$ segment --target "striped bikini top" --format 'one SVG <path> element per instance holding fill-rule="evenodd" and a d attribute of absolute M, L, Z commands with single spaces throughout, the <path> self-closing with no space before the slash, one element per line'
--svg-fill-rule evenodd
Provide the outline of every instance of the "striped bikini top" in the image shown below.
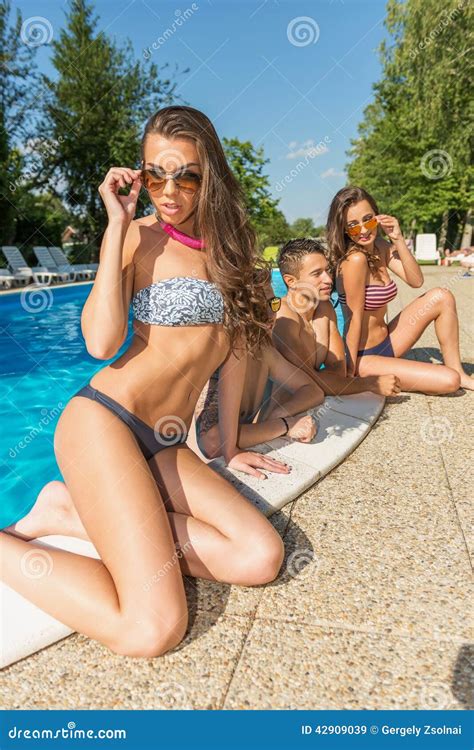
<path fill-rule="evenodd" d="M 366 285 L 365 290 L 365 299 L 364 310 L 375 310 L 385 306 L 397 296 L 397 285 L 392 279 L 388 285 Z M 347 305 L 346 296 L 342 291 L 339 295 L 339 299 L 341 303 Z"/>
<path fill-rule="evenodd" d="M 210 324 L 222 324 L 224 315 L 224 304 L 222 294 L 216 285 L 208 280 L 192 277 L 170 277 L 153 283 L 137 292 L 132 299 L 132 307 L 134 318 L 142 322 L 154 325 L 169 326 L 190 326 Z"/>

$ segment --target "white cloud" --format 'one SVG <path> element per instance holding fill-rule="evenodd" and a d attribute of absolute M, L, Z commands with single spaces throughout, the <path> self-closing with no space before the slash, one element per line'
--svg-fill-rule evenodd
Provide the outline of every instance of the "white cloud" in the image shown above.
<path fill-rule="evenodd" d="M 330 168 L 323 172 L 320 176 L 321 178 L 334 177 L 345 177 L 345 173 L 340 171 L 337 171 L 334 167 L 330 167 Z"/>
<path fill-rule="evenodd" d="M 290 150 L 286 155 L 286 159 L 295 159 L 301 157 L 309 157 L 313 158 L 321 155 L 329 151 L 327 144 L 329 140 L 327 136 L 317 144 L 313 139 L 309 139 L 304 142 L 298 147 L 298 142 L 292 141 L 289 145 Z"/>

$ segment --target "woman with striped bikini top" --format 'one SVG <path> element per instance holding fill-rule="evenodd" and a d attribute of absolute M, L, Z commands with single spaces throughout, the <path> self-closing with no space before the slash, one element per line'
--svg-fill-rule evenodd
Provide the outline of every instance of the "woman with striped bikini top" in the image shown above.
<path fill-rule="evenodd" d="M 397 296 L 397 285 L 390 279 L 389 272 L 399 277 L 409 288 L 418 289 L 424 284 L 422 271 L 406 243 L 402 230 L 396 217 L 381 213 L 373 197 L 361 187 L 347 186 L 338 191 L 331 202 L 327 224 L 327 238 L 332 264 L 336 271 L 337 288 L 344 318 L 344 338 L 348 375 L 371 376 L 392 375 L 396 381 L 395 386 L 402 390 L 434 394 L 454 393 L 460 387 L 474 391 L 474 380 L 463 370 L 459 348 L 459 328 L 454 294 L 445 288 L 433 288 L 425 291 L 387 320 L 387 305 Z M 435 323 L 435 330 L 444 363 L 440 365 L 417 361 L 405 357 L 431 323 Z"/>
<path fill-rule="evenodd" d="M 387 285 L 380 285 L 370 284 L 365 286 L 365 299 L 364 310 L 375 310 L 384 307 L 396 297 L 398 292 L 397 285 L 392 279 Z M 344 292 L 339 293 L 339 299 L 342 305 L 346 305 L 346 296 Z"/>

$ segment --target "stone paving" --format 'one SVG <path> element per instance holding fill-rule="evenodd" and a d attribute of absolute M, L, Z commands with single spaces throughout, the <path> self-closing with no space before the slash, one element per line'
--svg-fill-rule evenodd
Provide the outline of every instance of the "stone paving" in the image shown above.
<path fill-rule="evenodd" d="M 356 451 L 326 478 L 271 518 L 284 538 L 287 554 L 278 580 L 259 588 L 244 588 L 188 579 L 186 583 L 191 614 L 188 635 L 176 650 L 160 658 L 140 660 L 117 656 L 82 635 L 72 636 L 2 671 L 1 697 L 2 708 L 45 709 L 154 709 L 165 708 L 220 709 L 462 709 L 473 706 L 472 584 L 470 558 L 474 550 L 471 504 L 473 393 L 462 392 L 446 398 L 408 394 L 389 400 L 377 424 Z M 463 277 L 459 268 L 424 267 L 425 289 L 446 284 L 456 296 L 461 322 L 461 354 L 474 370 L 473 323 L 474 278 Z M 432 325 L 409 356 L 423 360 L 440 359 Z M 400 294 L 389 312 L 391 316 L 421 292 L 399 284 Z"/>

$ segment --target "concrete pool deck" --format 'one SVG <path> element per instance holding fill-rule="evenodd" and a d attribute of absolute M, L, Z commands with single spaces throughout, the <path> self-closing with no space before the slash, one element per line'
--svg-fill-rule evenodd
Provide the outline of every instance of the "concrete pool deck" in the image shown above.
<path fill-rule="evenodd" d="M 74 635 L 2 671 L 1 695 L 3 709 L 142 709 L 175 708 L 206 709 L 451 709 L 472 707 L 472 628 L 471 563 L 474 547 L 471 498 L 473 393 L 462 393 L 448 397 L 428 397 L 410 393 L 388 401 L 382 416 L 366 439 L 347 460 L 315 486 L 270 518 L 285 540 L 286 558 L 277 581 L 259 588 L 244 588 L 186 579 L 191 621 L 186 638 L 176 650 L 160 658 L 140 660 L 116 656 L 84 636 Z M 462 277 L 462 268 L 424 267 L 425 289 L 446 285 L 455 293 L 461 324 L 461 356 L 474 370 L 473 279 Z M 409 356 L 427 361 L 440 355 L 432 325 Z M 390 311 L 391 317 L 421 292 L 399 285 L 400 293 Z"/>

